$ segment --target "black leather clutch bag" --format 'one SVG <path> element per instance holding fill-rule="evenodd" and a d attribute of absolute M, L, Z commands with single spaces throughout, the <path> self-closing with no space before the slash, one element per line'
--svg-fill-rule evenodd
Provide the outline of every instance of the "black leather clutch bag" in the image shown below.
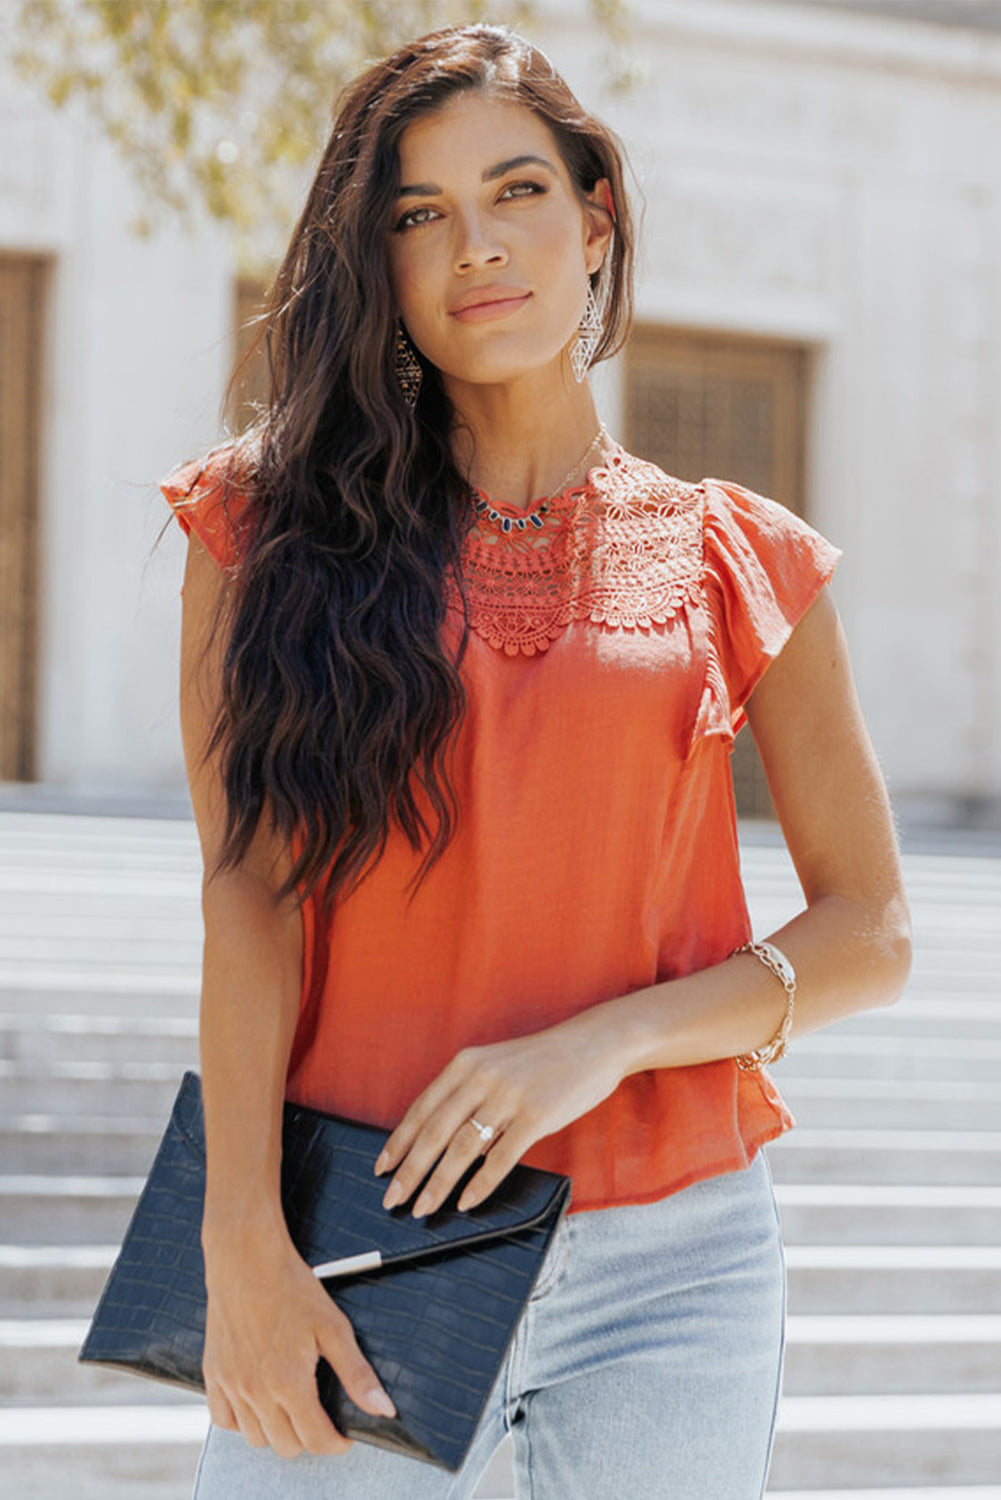
<path fill-rule="evenodd" d="M 461 1214 L 454 1205 L 480 1163 L 476 1161 L 437 1211 L 417 1221 L 405 1204 L 388 1211 L 381 1205 L 388 1177 L 374 1176 L 374 1161 L 391 1132 L 286 1102 L 283 1123 L 282 1200 L 293 1243 L 350 1320 L 360 1346 L 397 1406 L 393 1419 L 368 1414 L 350 1400 L 330 1366 L 320 1359 L 316 1373 L 321 1402 L 341 1433 L 455 1472 L 463 1462 L 571 1192 L 571 1178 L 518 1164 L 484 1202 Z M 78 1357 L 204 1391 L 201 1366 L 207 1301 L 200 1239 L 205 1189 L 205 1153 L 200 1078 L 193 1072 L 185 1073 L 167 1128 Z"/>

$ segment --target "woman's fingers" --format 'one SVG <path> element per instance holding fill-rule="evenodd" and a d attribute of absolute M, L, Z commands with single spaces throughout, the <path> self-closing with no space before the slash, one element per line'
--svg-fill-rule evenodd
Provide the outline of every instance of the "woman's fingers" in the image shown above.
<path fill-rule="evenodd" d="M 340 1433 L 320 1403 L 314 1368 L 305 1379 L 302 1370 L 283 1379 L 274 1377 L 267 1385 L 260 1381 L 249 1383 L 241 1390 L 232 1390 L 229 1396 L 217 1390 L 216 1396 L 234 1414 L 232 1423 L 219 1424 L 240 1432 L 253 1447 L 271 1446 L 281 1457 L 294 1458 L 305 1450 L 313 1454 L 341 1454 L 353 1446 L 353 1441 Z"/>
<path fill-rule="evenodd" d="M 391 1416 L 396 1414 L 392 1400 L 381 1383 L 373 1367 L 361 1351 L 349 1320 L 330 1298 L 329 1315 L 317 1329 L 317 1339 L 323 1356 L 331 1366 L 349 1397 L 356 1405 L 374 1415 Z"/>
<path fill-rule="evenodd" d="M 472 1121 L 472 1109 L 450 1103 L 427 1126 L 398 1168 L 384 1195 L 383 1204 L 388 1210 L 408 1201 L 419 1185 L 428 1179 L 411 1211 L 421 1217 L 438 1207 L 471 1164 L 484 1152 L 485 1144 Z M 481 1124 L 492 1124 L 499 1136 L 504 1123 L 492 1117 L 479 1120 Z M 490 1106 L 480 1106 L 480 1113 L 487 1116 Z"/>
<path fill-rule="evenodd" d="M 279 1389 L 280 1399 L 292 1425 L 299 1447 L 315 1455 L 340 1455 L 353 1446 L 353 1441 L 340 1432 L 320 1403 L 314 1369 L 311 1378 Z"/>
<path fill-rule="evenodd" d="M 278 1455 L 285 1458 L 293 1458 L 299 1456 L 303 1450 L 303 1445 L 296 1432 L 288 1412 L 278 1405 L 268 1405 L 262 1412 L 259 1408 L 257 1413 L 258 1421 L 265 1440 Z"/>
<path fill-rule="evenodd" d="M 444 1113 L 450 1104 L 454 1106 L 452 1096 L 468 1079 L 469 1069 L 473 1066 L 476 1049 L 468 1048 L 456 1054 L 437 1077 L 414 1099 L 402 1119 L 389 1136 L 376 1163 L 376 1173 L 390 1170 L 407 1157 L 420 1137 L 425 1147 L 432 1146 L 436 1137 L 439 1143 L 435 1154 L 427 1159 L 424 1170 L 425 1174 L 450 1139 L 442 1133 Z M 419 1179 L 411 1181 L 411 1192 Z"/>
<path fill-rule="evenodd" d="M 214 1426 L 227 1430 L 238 1430 L 239 1426 L 231 1404 L 221 1386 L 214 1382 L 206 1382 L 206 1393 L 210 1419 Z"/>
<path fill-rule="evenodd" d="M 353 1441 L 339 1431 L 319 1401 L 315 1379 L 311 1389 L 304 1389 L 292 1400 L 293 1419 L 297 1434 L 303 1447 L 312 1455 L 340 1455 L 347 1452 L 353 1445 Z"/>
<path fill-rule="evenodd" d="M 436 1211 L 475 1160 L 487 1153 L 492 1157 L 498 1152 L 505 1137 L 503 1125 L 495 1125 L 495 1135 L 489 1143 L 484 1142 L 471 1117 L 467 1116 L 455 1133 L 450 1144 L 422 1190 L 412 1210 L 415 1216 L 422 1217 Z M 483 1119 L 480 1124 L 494 1123 L 492 1119 Z"/>
<path fill-rule="evenodd" d="M 511 1128 L 492 1146 L 481 1168 L 474 1174 L 466 1185 L 458 1201 L 458 1208 L 464 1212 L 485 1201 L 513 1169 L 531 1143 L 530 1139 L 520 1138 L 516 1129 Z"/>
<path fill-rule="evenodd" d="M 398 1166 L 382 1200 L 389 1210 L 408 1200 L 424 1179 L 428 1179 L 412 1211 L 421 1216 L 437 1209 L 472 1163 L 492 1147 L 511 1119 L 517 1102 L 500 1077 L 480 1066 L 481 1049 L 468 1048 L 461 1051 L 413 1104 L 388 1140 L 376 1164 L 376 1171 Z M 496 1133 L 493 1141 L 484 1142 L 473 1121 L 474 1115 L 481 1125 L 491 1125 Z"/>
<path fill-rule="evenodd" d="M 230 1399 L 217 1387 L 210 1405 L 210 1414 L 215 1425 L 239 1431 L 253 1447 L 271 1446 L 281 1457 L 294 1458 L 305 1450 L 313 1454 L 340 1455 L 353 1446 L 353 1441 L 339 1432 L 320 1403 L 314 1371 L 308 1381 L 273 1382 L 269 1387 L 253 1386 L 241 1392 L 233 1391 Z M 214 1413 L 217 1409 L 223 1416 L 227 1410 L 233 1420 L 217 1421 Z"/>
<path fill-rule="evenodd" d="M 269 1444 L 262 1425 L 254 1408 L 249 1402 L 234 1392 L 229 1399 L 241 1434 L 250 1445 L 261 1449 Z"/>

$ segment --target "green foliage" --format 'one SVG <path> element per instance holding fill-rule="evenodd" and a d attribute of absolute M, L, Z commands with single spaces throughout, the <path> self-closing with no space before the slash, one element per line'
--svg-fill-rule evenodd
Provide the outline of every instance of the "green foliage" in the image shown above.
<path fill-rule="evenodd" d="M 327 134 L 333 104 L 343 85 L 368 61 L 437 26 L 487 19 L 531 29 L 534 6 L 528 0 L 325 0 L 20 0 L 15 25 L 15 61 L 21 75 L 41 87 L 57 107 L 81 98 L 137 177 L 150 212 L 144 228 L 168 211 L 188 219 L 200 208 L 235 227 L 244 249 L 267 240 L 269 228 L 286 230 L 303 184 Z M 615 47 L 622 47 L 626 0 L 587 0 L 588 7 Z"/>

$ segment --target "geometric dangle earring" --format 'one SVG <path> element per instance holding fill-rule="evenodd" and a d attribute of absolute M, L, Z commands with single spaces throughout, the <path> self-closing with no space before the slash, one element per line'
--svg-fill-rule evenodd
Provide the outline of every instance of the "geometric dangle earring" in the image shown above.
<path fill-rule="evenodd" d="M 395 352 L 395 372 L 401 387 L 405 402 L 411 409 L 416 405 L 423 378 L 423 371 L 404 329 L 401 321 L 397 319 L 397 338 Z"/>
<path fill-rule="evenodd" d="M 570 360 L 574 375 L 578 383 L 582 383 L 586 375 L 603 332 L 603 320 L 589 277 L 586 307 L 573 345 L 570 351 Z"/>

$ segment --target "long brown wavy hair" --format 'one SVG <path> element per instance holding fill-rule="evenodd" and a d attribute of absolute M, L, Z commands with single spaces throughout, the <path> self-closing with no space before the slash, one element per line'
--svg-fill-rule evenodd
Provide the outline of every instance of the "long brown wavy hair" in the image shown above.
<path fill-rule="evenodd" d="M 620 143 L 611 131 L 585 111 L 543 52 L 504 27 L 476 25 L 439 30 L 408 44 L 358 77 L 341 96 L 326 149 L 266 304 L 260 331 L 270 373 L 269 408 L 236 448 L 248 523 L 240 566 L 224 601 L 226 644 L 220 702 L 205 754 L 219 750 L 228 816 L 217 871 L 240 864 L 268 803 L 272 832 L 303 843 L 277 899 L 309 897 L 320 885 L 324 911 L 382 855 L 393 818 L 416 852 L 431 833 L 413 791 L 414 776 L 423 788 L 438 825 L 415 877 L 418 886 L 451 841 L 460 810 L 445 765 L 467 705 L 459 670 L 469 637 L 468 611 L 454 660 L 441 644 L 445 573 L 450 567 L 460 592 L 462 539 L 474 515 L 468 484 L 453 463 L 450 440 L 456 418 L 437 371 L 422 359 L 423 381 L 416 408 L 407 407 L 393 366 L 398 323 L 386 245 L 399 185 L 398 143 L 407 126 L 465 90 L 481 90 L 528 107 L 547 124 L 581 196 L 607 177 L 615 205 L 615 230 L 605 264 L 591 279 L 606 316 L 596 361 L 616 353 L 627 336 L 632 310 L 633 234 Z"/>

